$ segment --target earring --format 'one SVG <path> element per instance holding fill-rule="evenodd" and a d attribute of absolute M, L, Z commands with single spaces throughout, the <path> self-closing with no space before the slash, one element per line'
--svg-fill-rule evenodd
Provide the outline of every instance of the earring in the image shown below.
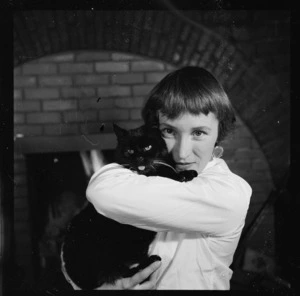
<path fill-rule="evenodd" d="M 222 146 L 216 146 L 213 151 L 213 152 L 212 156 L 216 158 L 221 158 L 223 154 L 224 150 Z"/>

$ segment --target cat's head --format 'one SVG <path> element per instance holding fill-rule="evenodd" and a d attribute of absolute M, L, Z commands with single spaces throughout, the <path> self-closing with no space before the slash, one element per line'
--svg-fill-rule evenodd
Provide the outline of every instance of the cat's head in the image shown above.
<path fill-rule="evenodd" d="M 165 142 L 162 138 L 159 129 L 142 126 L 134 129 L 126 130 L 122 128 L 115 124 L 113 124 L 113 128 L 115 133 L 117 137 L 117 144 L 115 156 L 115 161 L 129 168 L 137 171 L 142 174 L 146 174 L 155 169 L 153 165 L 154 161 L 163 161 L 167 159 L 168 155 L 167 148 Z"/>

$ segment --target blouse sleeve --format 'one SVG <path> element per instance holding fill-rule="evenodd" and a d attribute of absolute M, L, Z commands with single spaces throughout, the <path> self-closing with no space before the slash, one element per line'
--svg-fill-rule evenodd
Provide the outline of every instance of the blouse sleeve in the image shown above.
<path fill-rule="evenodd" d="M 94 174 L 89 183 L 86 193 L 88 199 L 99 213 L 123 224 L 129 224 L 136 227 L 154 231 L 199 232 L 209 235 L 219 236 L 236 230 L 244 221 L 247 211 L 252 190 L 245 180 L 219 166 L 208 169 L 189 182 L 183 183 L 162 177 L 148 177 L 137 174 L 114 163 L 105 166 Z"/>

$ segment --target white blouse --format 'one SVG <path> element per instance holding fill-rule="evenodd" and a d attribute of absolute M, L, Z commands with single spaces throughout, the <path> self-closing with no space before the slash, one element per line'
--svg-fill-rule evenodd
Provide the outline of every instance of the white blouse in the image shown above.
<path fill-rule="evenodd" d="M 124 224 L 129 224 L 141 228 L 158 232 L 155 239 L 149 249 L 149 254 L 159 255 L 162 259 L 162 264 L 155 275 L 158 281 L 157 289 L 190 289 L 225 290 L 230 288 L 229 283 L 232 273 L 230 266 L 244 225 L 252 191 L 248 183 L 243 179 L 230 171 L 224 160 L 214 158 L 197 177 L 191 181 L 184 183 L 161 177 L 148 177 L 137 174 L 115 163 L 106 165 L 94 173 L 89 183 L 86 193 L 88 199 L 99 213 Z"/>

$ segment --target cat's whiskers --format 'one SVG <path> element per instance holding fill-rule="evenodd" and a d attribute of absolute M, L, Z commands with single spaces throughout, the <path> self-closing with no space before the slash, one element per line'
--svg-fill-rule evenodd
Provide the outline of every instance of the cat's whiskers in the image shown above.
<path fill-rule="evenodd" d="M 176 168 L 174 168 L 170 165 L 164 162 L 156 160 L 154 160 L 153 163 L 155 164 L 164 165 L 169 167 L 175 171 L 176 172 L 178 172 L 174 169 Z"/>
<path fill-rule="evenodd" d="M 151 168 L 155 170 L 155 167 L 153 165 L 149 165 Z"/>

